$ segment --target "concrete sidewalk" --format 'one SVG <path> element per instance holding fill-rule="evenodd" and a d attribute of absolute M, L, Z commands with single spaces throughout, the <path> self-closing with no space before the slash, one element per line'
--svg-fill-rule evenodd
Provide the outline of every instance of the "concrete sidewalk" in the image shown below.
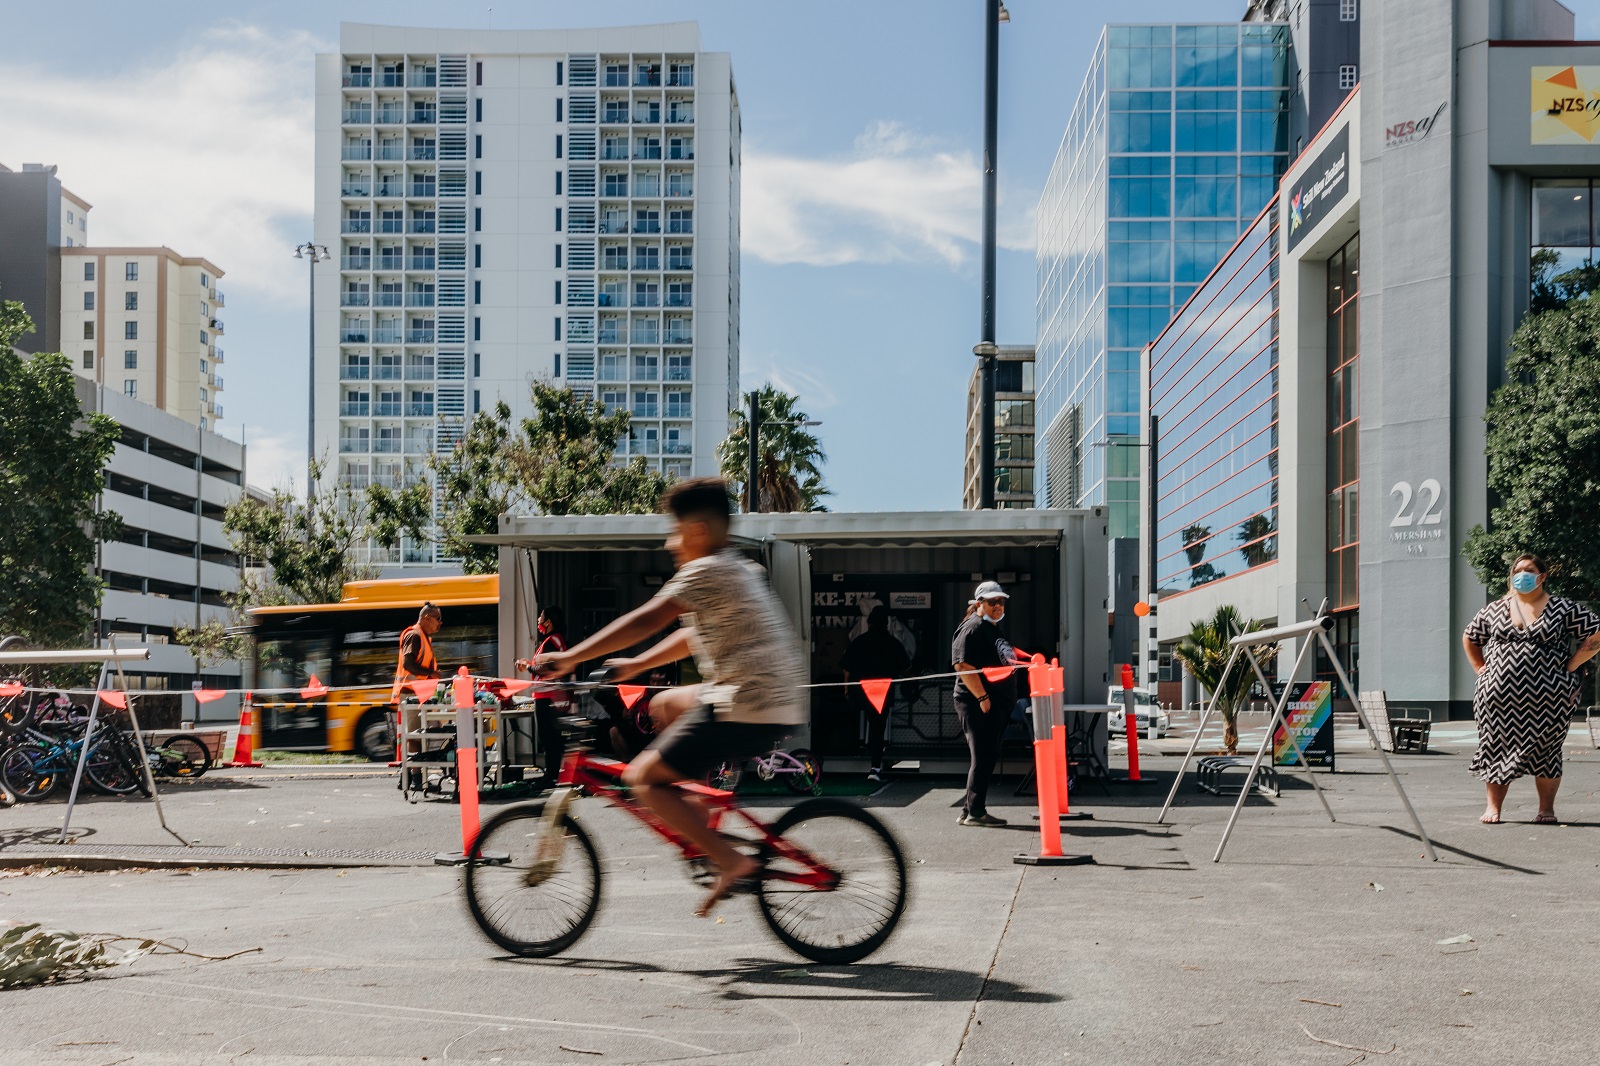
<path fill-rule="evenodd" d="M 1531 826 L 1532 786 L 1514 785 L 1505 825 L 1479 826 L 1482 794 L 1459 753 L 1399 757 L 1395 761 L 1442 858 L 1427 863 L 1375 755 L 1341 748 L 1341 772 L 1321 777 L 1339 821 L 1330 825 L 1308 785 L 1287 774 L 1282 797 L 1250 800 L 1222 864 L 1210 861 L 1231 804 L 1185 788 L 1171 826 L 1153 824 L 1177 759 L 1151 759 L 1151 783 L 1074 796 L 1096 819 L 1069 825 L 1068 848 L 1093 853 L 1096 866 L 1048 869 L 1013 865 L 1012 854 L 1037 847 L 1028 807 L 1001 781 L 991 807 L 1014 822 L 1000 830 L 957 828 L 950 783 L 897 780 L 867 802 L 898 832 L 914 865 L 913 902 L 895 939 L 867 962 L 846 968 L 805 964 L 776 944 L 749 900 L 730 901 L 711 922 L 688 915 L 698 893 L 657 843 L 621 815 L 585 800 L 578 811 L 603 851 L 607 896 L 594 928 L 569 956 L 541 962 L 498 958 L 463 910 L 457 870 L 441 867 L 34 874 L 0 870 L 0 916 L 72 929 L 183 939 L 199 953 L 265 950 L 220 963 L 178 956 L 145 959 L 104 981 L 1 993 L 0 1064 L 282 1064 L 659 1062 L 921 1064 L 1270 1062 L 1343 1065 L 1364 1052 L 1397 1048 L 1384 1063 L 1586 1063 L 1592 1060 L 1591 990 L 1600 978 L 1600 938 L 1592 923 L 1600 845 L 1600 759 L 1589 749 L 1569 751 L 1559 827 Z M 224 846 L 431 851 L 455 844 L 460 827 L 453 804 L 403 804 L 388 779 L 310 778 L 232 781 L 221 775 L 169 791 L 169 821 L 187 835 Z M 94 800 L 77 819 L 100 843 L 162 843 L 149 803 Z M 59 822 L 59 804 L 0 810 L 0 842 L 25 840 Z"/>

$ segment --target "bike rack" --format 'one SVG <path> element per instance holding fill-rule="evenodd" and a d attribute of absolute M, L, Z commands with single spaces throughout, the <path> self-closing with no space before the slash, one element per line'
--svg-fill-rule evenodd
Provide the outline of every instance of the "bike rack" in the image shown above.
<path fill-rule="evenodd" d="M 66 844 L 89 749 L 88 738 L 93 734 L 101 704 L 100 693 L 105 690 L 114 663 L 121 690 L 127 691 L 126 677 L 122 668 L 123 662 L 149 660 L 149 648 L 117 649 L 113 635 L 111 649 L 78 650 L 0 651 L 0 665 L 55 665 L 93 663 L 101 664 L 95 695 L 85 727 L 85 742 L 80 752 L 57 845 Z M 192 844 L 170 828 L 165 820 L 156 785 L 144 752 L 143 734 L 139 726 L 134 703 L 130 700 L 127 708 L 134 733 L 134 742 L 139 764 L 155 804 L 162 829 L 188 847 Z"/>

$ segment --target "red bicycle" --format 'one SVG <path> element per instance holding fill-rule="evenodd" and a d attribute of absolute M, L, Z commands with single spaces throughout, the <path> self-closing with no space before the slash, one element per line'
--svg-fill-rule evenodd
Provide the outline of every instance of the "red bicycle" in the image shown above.
<path fill-rule="evenodd" d="M 593 840 L 574 815 L 572 807 L 580 796 L 600 796 L 629 812 L 680 851 L 692 880 L 708 887 L 714 874 L 699 850 L 633 799 L 620 777 L 627 763 L 593 752 L 603 725 L 587 718 L 564 719 L 571 742 L 556 791 L 543 799 L 508 807 L 482 825 L 465 868 L 465 890 L 469 912 L 489 939 L 507 952 L 524 957 L 548 957 L 572 947 L 590 927 L 600 907 L 603 868 Z M 825 964 L 847 964 L 869 956 L 889 938 L 905 909 L 909 882 L 901 848 L 887 827 L 867 810 L 835 798 L 804 800 L 768 824 L 741 807 L 733 794 L 695 781 L 677 785 L 711 812 L 711 827 L 732 837 L 762 863 L 753 891 L 763 918 L 780 941 L 806 959 Z M 598 688 L 603 679 L 569 686 L 577 690 Z"/>

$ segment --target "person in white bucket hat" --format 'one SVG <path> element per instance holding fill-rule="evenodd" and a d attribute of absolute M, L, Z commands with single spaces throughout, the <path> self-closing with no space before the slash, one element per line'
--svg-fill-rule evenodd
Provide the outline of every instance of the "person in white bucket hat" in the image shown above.
<path fill-rule="evenodd" d="M 977 586 L 966 616 L 955 633 L 952 645 L 952 666 L 957 672 L 954 703 L 971 755 L 965 799 L 958 825 L 990 828 L 1005 825 L 1005 821 L 988 813 L 986 805 L 987 794 L 1017 691 L 1013 672 L 993 681 L 982 670 L 1015 666 L 1015 651 L 1001 628 L 1009 596 L 997 581 L 985 581 Z"/>

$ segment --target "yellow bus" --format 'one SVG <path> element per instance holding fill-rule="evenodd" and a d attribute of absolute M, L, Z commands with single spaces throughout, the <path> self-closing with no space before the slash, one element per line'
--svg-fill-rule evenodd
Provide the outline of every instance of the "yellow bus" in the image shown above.
<path fill-rule="evenodd" d="M 415 622 L 422 603 L 431 601 L 442 610 L 442 626 L 432 639 L 443 676 L 465 664 L 475 674 L 493 674 L 497 668 L 499 576 L 481 575 L 359 581 L 346 583 L 338 603 L 265 607 L 250 610 L 256 690 L 287 689 L 296 691 L 253 697 L 258 747 L 276 750 L 351 752 L 379 762 L 393 759 L 395 744 L 387 712 L 402 630 Z M 313 675 L 329 689 L 325 695 L 307 701 L 298 694 Z"/>

